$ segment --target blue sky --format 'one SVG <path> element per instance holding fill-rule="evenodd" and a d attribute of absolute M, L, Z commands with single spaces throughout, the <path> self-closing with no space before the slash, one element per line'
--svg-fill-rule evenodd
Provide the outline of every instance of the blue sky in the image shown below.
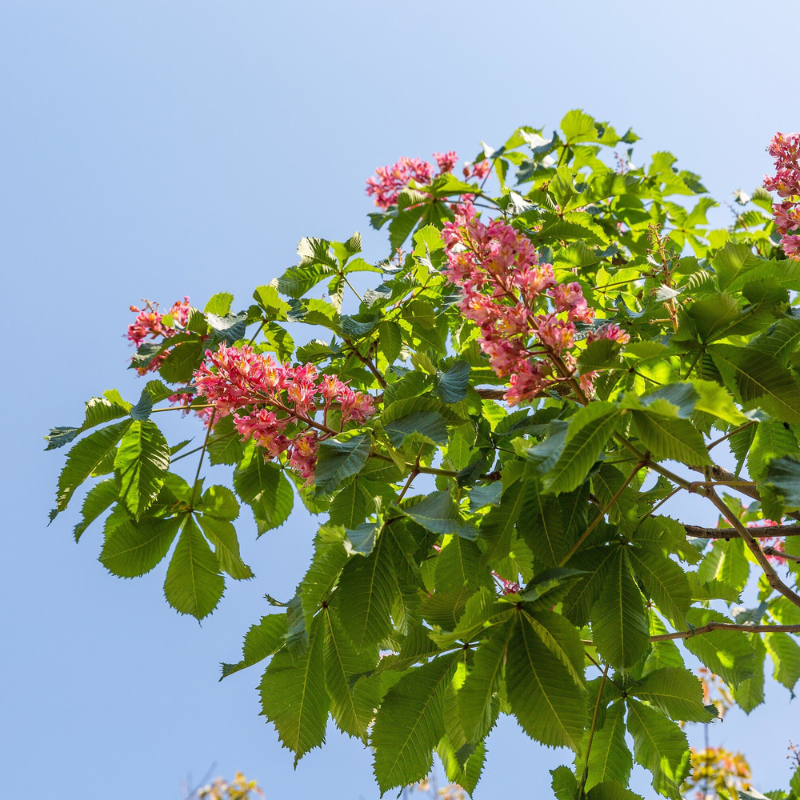
<path fill-rule="evenodd" d="M 368 751 L 331 730 L 327 748 L 312 752 L 294 773 L 290 756 L 257 713 L 256 672 L 245 672 L 217 684 L 218 662 L 236 660 L 244 631 L 265 612 L 264 593 L 288 598 L 307 564 L 314 524 L 303 514 L 256 542 L 254 525 L 241 524 L 244 554 L 258 578 L 230 589 L 219 610 L 201 626 L 172 612 L 162 598 L 163 568 L 136 582 L 113 578 L 97 563 L 101 531 L 92 529 L 77 547 L 72 540 L 73 508 L 45 527 L 63 454 L 42 452 L 47 428 L 80 420 L 85 399 L 115 385 L 129 397 L 138 396 L 137 380 L 126 370 L 128 306 L 144 296 L 169 304 L 187 293 L 200 307 L 215 291 L 230 290 L 244 306 L 254 286 L 270 281 L 293 263 L 296 244 L 305 235 L 339 238 L 364 231 L 368 256 L 385 256 L 383 240 L 367 230 L 364 180 L 378 164 L 450 148 L 471 159 L 482 141 L 499 145 L 518 124 L 554 127 L 569 108 L 578 107 L 642 136 L 633 159 L 668 148 L 724 202 L 739 186 L 750 191 L 771 165 L 764 148 L 775 130 L 798 130 L 800 116 L 777 42 L 800 24 L 800 5 L 744 2 L 574 2 L 566 4 L 527 2 L 391 2 L 288 3 L 143 0 L 133 3 L 4 1 L 0 2 L 0 245 L 7 358 L 1 395 L 4 436 L 0 504 L 5 557 L 0 620 L 3 642 L 0 746 L 8 782 L 29 781 L 62 797 L 175 798 L 188 771 L 199 777 L 215 761 L 217 774 L 242 769 L 266 785 L 269 797 L 377 798 Z M 748 717 L 737 711 L 710 732 L 713 742 L 748 751 L 761 789 L 787 782 L 786 743 L 800 733 L 787 691 L 771 683 L 767 706 Z M 570 758 L 531 743 L 507 720 L 492 734 L 488 764 L 478 797 L 513 796 L 550 781 L 545 771 Z M 687 505 L 673 511 L 694 522 L 712 522 L 708 513 Z M 167 432 L 177 442 L 193 423 L 171 422 Z"/>

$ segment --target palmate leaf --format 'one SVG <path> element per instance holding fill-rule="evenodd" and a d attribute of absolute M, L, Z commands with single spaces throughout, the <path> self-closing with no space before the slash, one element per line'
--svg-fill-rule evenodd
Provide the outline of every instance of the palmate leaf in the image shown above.
<path fill-rule="evenodd" d="M 798 443 L 793 433 L 784 424 L 770 420 L 765 420 L 755 426 L 751 445 L 747 459 L 748 471 L 752 480 L 758 481 L 763 479 L 769 463 L 772 459 L 798 453 Z"/>
<path fill-rule="evenodd" d="M 330 592 L 349 557 L 343 543 L 343 532 L 340 527 L 322 526 L 315 538 L 315 553 L 300 586 L 302 607 L 308 624 Z"/>
<path fill-rule="evenodd" d="M 691 592 L 685 572 L 677 563 L 661 554 L 647 549 L 629 548 L 628 553 L 634 572 L 644 586 L 646 592 L 655 602 L 658 607 L 674 625 L 679 627 L 683 625 L 685 614 L 691 603 Z"/>
<path fill-rule="evenodd" d="M 729 541 L 720 540 L 716 541 L 699 566 L 697 576 L 700 582 L 706 583 L 713 580 L 717 580 L 731 587 L 739 594 L 744 588 L 749 576 L 749 563 L 746 557 L 744 541 L 738 537 Z"/>
<path fill-rule="evenodd" d="M 648 411 L 633 411 L 632 413 L 640 439 L 656 459 L 670 459 L 693 465 L 704 465 L 712 463 L 701 434 L 689 420 L 669 417 L 661 414 Z"/>
<path fill-rule="evenodd" d="M 424 665 L 410 671 L 387 692 L 380 707 L 371 736 L 371 743 L 375 750 L 374 771 L 382 794 L 394 787 L 404 786 L 419 780 L 427 775 L 432 765 L 432 752 L 445 732 L 443 715 L 445 694 L 454 674 L 459 653 L 436 658 Z"/>
<path fill-rule="evenodd" d="M 800 423 L 800 384 L 790 371 L 774 356 L 748 348 L 740 348 L 729 345 L 715 345 L 708 349 L 715 364 L 726 380 L 727 385 L 736 387 L 741 401 L 746 408 L 759 407 L 777 419 L 788 423 Z"/>
<path fill-rule="evenodd" d="M 701 681 L 690 671 L 684 668 L 666 667 L 650 673 L 640 682 L 628 690 L 629 694 L 644 700 L 656 707 L 676 721 L 697 722 L 708 723 L 718 716 L 703 705 L 703 690 Z"/>
<path fill-rule="evenodd" d="M 567 746 L 578 752 L 586 721 L 585 690 L 574 682 L 559 659 L 546 647 L 531 625 L 520 621 L 515 626 L 509 642 L 506 669 L 506 681 L 508 701 L 523 730 L 535 740 L 551 746 Z"/>
<path fill-rule="evenodd" d="M 373 550 L 366 558 L 352 557 L 342 571 L 334 603 L 338 611 L 342 624 L 359 652 L 374 645 L 390 633 L 392 625 L 391 614 L 394 601 L 399 591 L 397 580 L 386 538 L 380 535 Z"/>
<path fill-rule="evenodd" d="M 275 727 L 283 745 L 295 754 L 295 765 L 306 752 L 324 743 L 329 704 L 326 688 L 324 663 L 325 621 L 322 615 L 317 615 L 309 631 L 307 646 L 303 652 L 293 656 L 289 649 L 283 648 L 275 654 L 263 676 L 259 687 L 263 714 Z"/>
<path fill-rule="evenodd" d="M 215 547 L 215 554 L 222 570 L 235 580 L 247 580 L 253 578 L 254 574 L 249 566 L 244 563 L 240 554 L 237 533 L 231 521 L 206 514 L 198 515 L 198 521 L 206 537 Z"/>
<path fill-rule="evenodd" d="M 768 465 L 763 481 L 767 485 L 780 497 L 784 505 L 789 508 L 800 508 L 800 459 L 787 456 L 772 460 Z"/>
<path fill-rule="evenodd" d="M 209 615 L 216 607 L 224 591 L 224 580 L 220 573 L 220 564 L 190 514 L 186 519 L 183 529 L 170 562 L 164 586 L 165 596 L 170 605 L 180 613 L 193 616 L 199 620 Z"/>
<path fill-rule="evenodd" d="M 66 463 L 59 477 L 56 501 L 56 507 L 50 516 L 51 520 L 61 511 L 66 508 L 74 492 L 103 462 L 114 449 L 133 421 L 125 420 L 96 431 L 76 444 L 69 452 Z"/>
<path fill-rule="evenodd" d="M 751 634 L 749 638 L 755 653 L 755 661 L 753 665 L 753 676 L 742 681 L 735 687 L 731 687 L 731 692 L 736 704 L 748 715 L 764 701 L 765 674 L 764 667 L 766 649 L 759 634 Z"/>
<path fill-rule="evenodd" d="M 379 706 L 382 687 L 381 679 L 378 675 L 357 682 L 351 689 L 351 677 L 373 670 L 378 660 L 378 650 L 377 645 L 358 654 L 334 612 L 328 608 L 325 614 L 325 680 L 330 702 L 331 713 L 337 725 L 343 732 L 367 742 L 368 729 L 375 716 L 374 709 Z"/>
<path fill-rule="evenodd" d="M 480 584 L 491 585 L 491 579 L 487 570 L 481 568 L 480 562 L 481 552 L 476 543 L 465 539 L 459 536 L 452 536 L 446 538 L 440 553 L 436 558 L 435 579 L 437 591 L 457 591 L 464 587 L 477 588 Z"/>
<path fill-rule="evenodd" d="M 605 781 L 594 786 L 587 794 L 587 800 L 644 800 L 641 796 L 627 789 L 625 785 L 617 781 Z"/>
<path fill-rule="evenodd" d="M 358 478 L 350 482 L 337 493 L 329 508 L 329 519 L 331 524 L 344 526 L 346 528 L 353 529 L 363 523 L 374 508 L 374 501 L 363 481 Z"/>
<path fill-rule="evenodd" d="M 467 390 L 471 368 L 468 362 L 461 360 L 456 360 L 447 371 L 442 374 L 439 380 L 437 392 L 442 401 L 450 404 L 459 402 L 465 398 Z"/>
<path fill-rule="evenodd" d="M 644 601 L 632 574 L 628 555 L 624 548 L 618 548 L 615 557 L 609 566 L 601 593 L 591 612 L 593 640 L 598 651 L 615 669 L 625 669 L 633 666 L 645 653 L 649 644 L 649 633 Z"/>
<path fill-rule="evenodd" d="M 558 498 L 552 495 L 543 494 L 542 482 L 534 478 L 522 483 L 523 502 L 517 523 L 518 532 L 536 557 L 546 566 L 555 567 L 568 552 L 568 545 L 562 523 L 562 509 Z"/>
<path fill-rule="evenodd" d="M 589 622 L 591 610 L 606 585 L 606 579 L 618 556 L 618 546 L 604 546 L 592 548 L 578 553 L 568 562 L 573 566 L 587 573 L 586 577 L 577 580 L 576 584 L 570 589 L 563 602 L 562 612 L 574 625 L 581 627 Z"/>
<path fill-rule="evenodd" d="M 82 508 L 82 519 L 74 528 L 74 538 L 77 543 L 88 526 L 110 507 L 118 498 L 118 490 L 115 479 L 105 479 L 90 489 L 85 498 Z"/>
<path fill-rule="evenodd" d="M 667 718 L 657 711 L 632 698 L 627 698 L 628 716 L 627 723 L 628 729 L 634 740 L 634 757 L 637 763 L 649 770 L 653 775 L 653 786 L 656 791 L 676 800 L 680 800 L 679 786 L 688 771 L 690 755 L 686 736 L 677 724 Z"/>
<path fill-rule="evenodd" d="M 483 562 L 487 564 L 507 557 L 510 553 L 514 530 L 525 498 L 522 481 L 517 481 L 505 490 L 498 506 L 492 507 L 480 521 L 480 534 L 487 546 L 486 550 L 483 556 Z"/>
<path fill-rule="evenodd" d="M 458 704 L 463 731 L 467 741 L 476 744 L 487 736 L 495 718 L 493 698 L 498 689 L 505 661 L 507 644 L 515 623 L 511 622 L 495 627 L 489 637 L 481 642 L 475 653 L 475 658 L 472 668 L 458 693 Z"/>
<path fill-rule="evenodd" d="M 170 451 L 165 437 L 154 423 L 150 421 L 134 420 L 121 440 L 114 464 L 120 499 L 137 519 L 152 504 L 164 482 L 170 461 Z"/>
<path fill-rule="evenodd" d="M 563 449 L 556 463 L 543 476 L 543 486 L 545 491 L 555 493 L 570 491 L 580 485 L 585 479 L 606 443 L 615 431 L 622 413 L 614 404 L 602 401 L 596 401 L 582 408 L 570 418 Z"/>
<path fill-rule="evenodd" d="M 180 517 L 175 517 L 168 520 L 157 518 L 144 518 L 137 521 L 130 519 L 124 520 L 107 530 L 106 537 L 99 559 L 109 572 L 120 577 L 131 578 L 141 576 L 152 570 L 166 555 L 182 521 Z"/>
<path fill-rule="evenodd" d="M 333 440 L 322 442 L 319 448 L 315 477 L 315 485 L 318 493 L 331 493 L 347 478 L 359 472 L 365 464 L 369 456 L 372 444 L 372 440 L 370 434 L 363 434 L 352 438 L 344 442 Z"/>
<path fill-rule="evenodd" d="M 684 646 L 691 652 L 707 667 L 735 689 L 742 680 L 752 677 L 756 659 L 752 644 L 742 635 L 735 631 L 716 630 L 684 640 Z M 711 609 L 691 608 L 686 615 L 687 622 L 695 628 L 700 627 L 712 621 L 731 622 L 724 615 Z"/>
<path fill-rule="evenodd" d="M 62 426 L 53 428 L 45 438 L 49 442 L 45 450 L 50 450 L 62 447 L 76 438 L 79 434 L 100 424 L 126 416 L 130 409 L 129 404 L 122 405 L 103 397 L 94 397 L 86 402 L 85 417 L 84 421 L 80 427 Z"/>
<path fill-rule="evenodd" d="M 434 533 L 448 535 L 457 535 L 473 541 L 477 536 L 477 531 L 474 526 L 462 520 L 458 509 L 449 492 L 445 491 L 437 491 L 418 500 L 414 497 L 411 503 L 405 502 L 402 508 L 403 513 L 412 519 L 424 528 Z"/>
<path fill-rule="evenodd" d="M 587 777 L 585 786 L 586 792 L 606 781 L 616 781 L 624 786 L 627 785 L 633 764 L 632 756 L 625 741 L 624 707 L 622 703 L 614 703 L 606 710 L 604 724 L 595 731 L 589 755 Z M 584 741 L 583 750 L 589 742 Z"/>
<path fill-rule="evenodd" d="M 244 639 L 242 660 L 235 664 L 222 664 L 222 674 L 220 680 L 234 673 L 258 663 L 276 652 L 284 644 L 287 631 L 287 619 L 286 614 L 273 614 L 262 617 L 258 624 L 251 626 Z"/>
<path fill-rule="evenodd" d="M 282 525 L 288 517 L 292 509 L 294 495 L 291 486 L 278 465 L 274 463 L 265 463 L 262 456 L 255 448 L 250 448 L 235 472 L 233 479 L 234 487 L 239 497 L 251 507 L 257 524 L 259 536 L 268 530 Z"/>
<path fill-rule="evenodd" d="M 764 635 L 764 644 L 773 662 L 774 667 L 773 674 L 774 679 L 792 692 L 797 682 L 800 678 L 800 646 L 795 639 L 789 633 L 772 633 Z"/>

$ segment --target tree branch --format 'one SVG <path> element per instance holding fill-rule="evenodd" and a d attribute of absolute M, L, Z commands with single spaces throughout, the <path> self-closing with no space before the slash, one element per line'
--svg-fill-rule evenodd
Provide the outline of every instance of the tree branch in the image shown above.
<path fill-rule="evenodd" d="M 792 625 L 781 625 L 773 624 L 765 625 L 710 622 L 705 625 L 689 630 L 651 636 L 649 641 L 654 642 L 690 638 L 717 630 L 738 631 L 753 633 L 775 633 L 779 632 L 800 634 L 800 624 Z"/>
<path fill-rule="evenodd" d="M 769 585 L 797 606 L 800 607 L 800 596 L 786 585 L 781 579 L 748 528 L 739 519 L 736 515 L 718 496 L 713 489 L 709 488 L 707 497 L 720 511 L 741 537 L 764 572 Z"/>
<path fill-rule="evenodd" d="M 710 528 L 684 524 L 687 535 L 696 538 L 715 540 L 720 539 L 728 540 L 739 537 L 736 530 L 732 528 Z M 774 527 L 756 528 L 747 528 L 754 539 L 761 539 L 788 536 L 800 536 L 800 525 L 779 525 Z"/>

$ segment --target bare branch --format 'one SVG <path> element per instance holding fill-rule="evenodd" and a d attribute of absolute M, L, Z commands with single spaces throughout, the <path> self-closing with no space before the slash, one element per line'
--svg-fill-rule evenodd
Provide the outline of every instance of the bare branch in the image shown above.
<path fill-rule="evenodd" d="M 765 625 L 710 622 L 705 625 L 689 630 L 651 636 L 649 641 L 654 642 L 690 638 L 717 630 L 738 631 L 753 633 L 776 633 L 780 632 L 800 634 L 800 624 L 792 625 L 783 625 L 771 624 Z"/>
<path fill-rule="evenodd" d="M 712 540 L 722 539 L 729 540 L 739 536 L 735 528 L 710 528 L 683 524 L 688 536 Z M 800 525 L 780 525 L 766 528 L 747 528 L 754 539 L 760 539 L 789 536 L 800 536 Z"/>

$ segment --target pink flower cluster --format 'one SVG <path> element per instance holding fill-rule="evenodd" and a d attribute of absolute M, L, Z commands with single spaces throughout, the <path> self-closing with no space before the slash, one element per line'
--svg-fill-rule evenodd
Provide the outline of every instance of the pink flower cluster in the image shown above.
<path fill-rule="evenodd" d="M 800 260 L 800 133 L 786 134 L 776 133 L 769 146 L 769 153 L 775 160 L 776 174 L 772 176 L 765 176 L 763 185 L 769 191 L 775 191 L 784 201 L 773 204 L 773 211 L 776 227 L 782 238 L 781 244 L 787 256 L 795 260 Z"/>
<path fill-rule="evenodd" d="M 137 348 L 148 340 L 155 342 L 160 338 L 167 339 L 175 335 L 179 332 L 177 328 L 164 324 L 164 317 L 168 315 L 172 317 L 172 322 L 180 328 L 185 328 L 188 322 L 191 307 L 188 296 L 183 301 L 179 301 L 173 304 L 165 316 L 159 310 L 159 304 L 148 300 L 144 300 L 145 305 L 143 309 L 133 305 L 129 309 L 137 315 L 135 321 L 128 326 L 126 336 L 130 343 Z M 169 354 L 165 351 L 154 358 L 148 366 L 137 370 L 141 374 L 156 371 Z"/>
<path fill-rule="evenodd" d="M 221 345 L 217 352 L 206 351 L 206 360 L 194 374 L 194 383 L 200 395 L 206 397 L 213 407 L 216 420 L 233 413 L 236 428 L 243 440 L 253 439 L 263 450 L 265 460 L 276 459 L 285 451 L 289 465 L 309 483 L 313 482 L 319 442 L 339 433 L 348 421 L 363 423 L 376 412 L 370 395 L 355 391 L 334 375 L 320 375 L 313 363 L 295 367 L 280 363 L 271 357 L 258 354 L 249 345 L 238 348 Z M 329 413 L 337 408 L 339 412 L 339 430 L 329 427 Z M 323 412 L 322 422 L 316 419 L 319 410 Z"/>
<path fill-rule="evenodd" d="M 481 331 L 480 346 L 488 356 L 494 372 L 500 377 L 511 376 L 505 399 L 512 405 L 534 397 L 550 386 L 574 379 L 576 358 L 570 351 L 574 345 L 576 331 L 575 322 L 592 323 L 595 311 L 589 307 L 578 283 L 558 284 L 551 265 L 539 263 L 534 247 L 528 238 L 503 221 L 495 220 L 486 225 L 480 221 L 473 205 L 468 202 L 456 207 L 455 220 L 446 224 L 443 232 L 448 262 L 444 272 L 448 279 L 462 289 L 461 309 L 465 316 L 477 323 Z M 623 343 L 630 338 L 616 325 L 606 325 L 593 333 L 594 339 L 607 338 Z M 591 392 L 593 374 L 580 376 L 582 391 Z"/>
<path fill-rule="evenodd" d="M 434 178 L 434 166 L 418 158 L 403 157 L 393 165 L 376 168 L 376 175 L 367 179 L 367 194 L 374 197 L 374 205 L 385 210 L 396 204 L 400 193 L 407 187 L 412 180 L 421 185 L 429 184 Z M 433 156 L 439 168 L 437 175 L 452 173 L 458 160 L 456 151 L 449 151 L 445 153 L 435 152 Z M 491 161 L 485 160 L 478 163 L 465 165 L 463 172 L 465 179 L 475 178 L 484 179 L 491 169 Z"/>

